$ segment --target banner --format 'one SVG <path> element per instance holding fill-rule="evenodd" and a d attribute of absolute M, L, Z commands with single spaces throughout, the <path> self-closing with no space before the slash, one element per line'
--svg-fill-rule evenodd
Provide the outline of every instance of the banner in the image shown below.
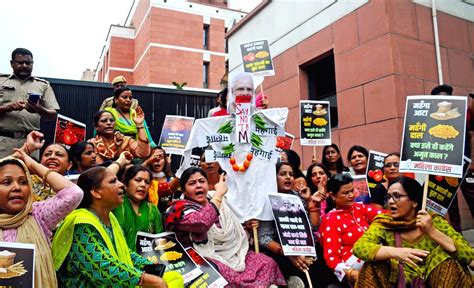
<path fill-rule="evenodd" d="M 331 144 L 331 134 L 330 111 L 330 103 L 327 101 L 300 100 L 300 141 L 301 145 L 312 146 L 325 146 Z"/>
<path fill-rule="evenodd" d="M 354 192 L 354 201 L 359 203 L 370 204 L 370 195 L 366 177 L 365 175 L 353 175 L 352 178 L 353 178 Z"/>
<path fill-rule="evenodd" d="M 463 179 L 454 177 L 435 175 L 429 175 L 428 190 L 426 208 L 444 217 L 455 198 L 456 193 L 458 192 L 458 188 L 466 183 L 466 179 L 470 175 L 466 174 Z M 468 157 L 464 157 L 464 163 L 465 167 L 469 166 L 471 161 Z"/>
<path fill-rule="evenodd" d="M 427 174 L 456 177 L 461 178 L 462 174 L 466 119 L 467 97 L 436 95 L 438 96 L 407 96 L 400 166 L 399 172 L 421 172 Z"/>
<path fill-rule="evenodd" d="M 198 267 L 202 270 L 203 274 L 198 278 L 186 287 L 188 288 L 206 288 L 204 287 L 213 288 L 225 287 L 228 283 L 214 268 L 207 260 L 200 255 L 191 247 L 187 248 L 186 247 L 186 251 L 191 258 Z"/>
<path fill-rule="evenodd" d="M 276 151 L 281 152 L 284 150 L 291 150 L 294 140 L 295 136 L 289 133 L 285 133 L 285 136 L 277 136 L 276 145 Z"/>
<path fill-rule="evenodd" d="M 246 72 L 252 73 L 257 76 L 272 76 L 276 74 L 273 67 L 271 54 L 267 40 L 259 40 L 255 41 L 246 43 L 240 45 L 243 62 L 244 70 Z"/>
<path fill-rule="evenodd" d="M 19 287 L 30 288 L 34 287 L 34 267 L 35 245 L 31 244 L 8 242 L 0 242 L 0 286 L 5 287 Z"/>
<path fill-rule="evenodd" d="M 185 284 L 190 282 L 200 276 L 202 273 L 201 269 L 195 264 L 186 252 L 181 244 L 177 240 L 174 232 L 167 232 L 156 234 L 151 234 L 143 232 L 138 232 L 136 240 L 136 252 L 150 261 L 156 264 L 158 263 L 166 265 L 166 271 L 178 271 L 183 277 Z"/>
<path fill-rule="evenodd" d="M 315 249 L 313 235 L 309 221 L 301 199 L 297 196 L 288 194 L 280 193 L 275 194 L 269 193 L 269 197 L 281 245 L 285 256 L 306 256 L 317 257 Z"/>
<path fill-rule="evenodd" d="M 380 152 L 370 150 L 368 160 L 366 177 L 369 190 L 370 198 L 374 193 L 376 186 L 384 181 L 383 177 L 384 175 L 383 171 L 384 163 L 384 158 L 387 154 Z"/>
<path fill-rule="evenodd" d="M 169 154 L 183 155 L 183 152 L 189 139 L 194 120 L 194 118 L 190 117 L 180 116 L 166 115 L 164 122 L 163 127 L 160 138 L 159 145 Z"/>
<path fill-rule="evenodd" d="M 66 145 L 67 148 L 79 141 L 85 141 L 86 133 L 86 126 L 85 124 L 65 116 L 58 113 L 56 124 L 54 139 L 54 143 L 58 143 Z"/>

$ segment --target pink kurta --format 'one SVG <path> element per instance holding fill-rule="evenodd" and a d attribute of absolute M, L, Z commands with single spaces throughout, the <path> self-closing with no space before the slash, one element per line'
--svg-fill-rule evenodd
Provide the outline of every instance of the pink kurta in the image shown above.
<path fill-rule="evenodd" d="M 286 285 L 284 278 L 276 262 L 269 257 L 262 254 L 258 254 L 249 250 L 245 258 L 246 267 L 243 272 L 237 272 L 218 261 L 213 259 L 207 259 L 218 265 L 219 273 L 229 282 L 228 286 L 235 287 L 268 287 L 272 284 L 279 285 Z M 216 208 L 213 204 L 209 204 L 196 211 L 186 213 L 178 224 L 174 225 L 174 230 L 180 242 L 185 246 L 192 246 L 191 239 L 202 241 L 207 239 L 207 231 L 214 225 L 218 225 L 218 213 Z"/>
<path fill-rule="evenodd" d="M 64 219 L 67 215 L 79 205 L 83 196 L 83 191 L 76 185 L 71 185 L 61 190 L 53 197 L 49 198 L 46 200 L 33 203 L 32 212 L 32 216 L 34 217 L 42 231 L 43 231 L 48 242 L 50 244 L 50 239 L 52 236 L 52 231 L 60 221 Z M 12 229 L 7 229 L 3 230 L 3 241 L 8 242 L 15 242 L 17 235 L 17 228 Z"/>

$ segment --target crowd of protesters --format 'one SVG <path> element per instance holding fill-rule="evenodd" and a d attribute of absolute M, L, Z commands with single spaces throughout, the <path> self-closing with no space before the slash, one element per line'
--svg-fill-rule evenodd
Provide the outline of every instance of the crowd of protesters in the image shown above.
<path fill-rule="evenodd" d="M 144 113 L 122 75 L 113 80 L 114 96 L 106 99 L 93 120 L 96 137 L 75 143 L 69 149 L 60 144 L 45 144 L 38 125 L 40 117 L 53 118 L 60 108 L 47 81 L 31 76 L 34 55 L 26 49 L 19 48 L 12 52 L 12 75 L 1 75 L 0 101 L 0 241 L 36 244 L 34 275 L 35 287 L 184 287 L 182 275 L 176 272 L 165 272 L 161 277 L 145 272 L 145 266 L 154 264 L 136 253 L 136 234 L 140 231 L 154 234 L 173 230 L 182 246 L 192 246 L 213 265 L 232 287 L 268 287 L 272 285 L 294 287 L 383 287 L 425 285 L 432 287 L 473 287 L 473 278 L 466 269 L 473 268 L 474 250 L 458 231 L 440 216 L 421 210 L 421 185 L 415 180 L 398 172 L 400 155 L 394 151 L 384 158 L 384 181 L 378 185 L 371 198 L 355 199 L 352 175 L 366 175 L 369 148 L 354 144 L 345 156 L 336 144 L 325 146 L 319 163 L 314 162 L 303 168 L 299 155 L 294 150 L 283 150 L 276 165 L 268 168 L 275 171 L 275 179 L 260 179 L 274 182 L 279 193 L 293 194 L 301 198 L 314 235 L 317 259 L 301 256 L 285 256 L 273 222 L 253 220 L 241 223 L 226 200 L 227 176 L 217 162 L 205 161 L 204 152 L 199 166 L 186 169 L 179 179 L 171 169 L 171 159 L 165 150 L 155 144 L 148 130 Z M 229 115 L 227 92 L 238 87 L 229 87 L 218 93 L 218 106 L 210 111 L 209 117 Z M 269 109 L 269 101 L 266 95 L 249 91 L 258 109 Z M 252 234 L 256 227 L 259 234 L 259 249 L 254 245 Z M 43 95 L 37 103 L 30 97 L 33 92 Z M 67 175 L 79 175 L 77 181 L 71 182 Z"/>

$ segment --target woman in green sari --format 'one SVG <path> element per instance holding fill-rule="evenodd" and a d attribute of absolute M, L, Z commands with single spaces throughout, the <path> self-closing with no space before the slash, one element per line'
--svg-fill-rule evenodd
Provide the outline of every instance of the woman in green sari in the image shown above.
<path fill-rule="evenodd" d="M 162 232 L 163 230 L 162 216 L 157 207 L 151 203 L 147 201 L 148 197 L 148 192 L 151 180 L 151 173 L 146 167 L 139 165 L 135 165 L 127 169 L 123 177 L 123 182 L 126 188 L 126 196 L 122 204 L 112 211 L 116 217 L 123 231 L 128 246 L 132 251 L 136 251 L 136 246 L 135 241 L 137 232 L 140 231 L 154 234 Z"/>
<path fill-rule="evenodd" d="M 103 110 L 110 112 L 113 116 L 115 120 L 115 130 L 119 131 L 123 134 L 132 138 L 138 140 L 138 134 L 140 134 L 140 128 L 144 131 L 152 149 L 157 146 L 154 142 L 148 129 L 146 121 L 144 121 L 142 125 L 138 125 L 134 122 L 134 118 L 136 114 L 143 114 L 143 110 L 139 106 L 135 109 L 131 108 L 133 97 L 131 89 L 127 87 L 121 87 L 115 91 L 114 96 L 114 102 L 112 107 L 108 107 Z"/>

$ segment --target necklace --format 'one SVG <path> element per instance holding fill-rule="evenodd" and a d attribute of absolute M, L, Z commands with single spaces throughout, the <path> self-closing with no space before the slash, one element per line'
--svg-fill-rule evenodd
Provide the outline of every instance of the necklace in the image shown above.
<path fill-rule="evenodd" d="M 247 152 L 246 161 L 245 159 L 242 165 L 237 164 L 236 161 L 235 157 L 232 156 L 229 160 L 229 162 L 232 166 L 232 169 L 236 172 L 243 172 L 243 173 L 247 170 L 250 165 L 250 161 L 251 162 L 253 158 L 253 154 L 249 152 L 248 154 Z"/>

